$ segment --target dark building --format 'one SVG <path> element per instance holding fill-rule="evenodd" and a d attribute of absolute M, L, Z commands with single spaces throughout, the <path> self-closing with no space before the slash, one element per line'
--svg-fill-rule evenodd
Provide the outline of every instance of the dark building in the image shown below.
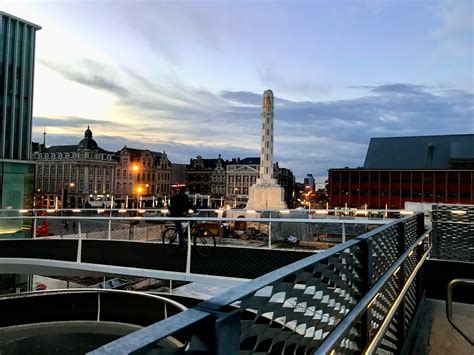
<path fill-rule="evenodd" d="M 474 204 L 474 134 L 465 134 L 463 135 L 453 135 L 375 138 L 371 139 L 363 168 L 347 169 L 329 169 L 329 193 L 331 206 L 338 207 L 360 207 L 366 204 L 368 208 L 403 208 L 405 202 Z"/>
<path fill-rule="evenodd" d="M 6 13 L 0 11 L 0 209 L 10 208 L 17 209 L 28 208 L 32 206 L 34 167 L 31 155 L 32 145 L 31 141 L 32 123 L 33 93 L 34 62 L 35 56 L 35 39 L 36 33 L 41 27 Z M 9 234 L 13 231 L 18 236 L 23 233 L 29 234 L 29 230 L 21 224 L 7 230 L 0 229 L 0 235 Z"/>
<path fill-rule="evenodd" d="M 41 27 L 1 11 L 0 12 L 0 209 L 21 209 L 32 208 L 33 202 L 34 164 L 31 157 L 32 145 L 31 141 L 33 101 L 33 86 L 35 55 L 35 39 L 36 33 Z M 31 220 L 14 220 L 0 222 L 0 238 L 13 238 L 31 237 Z M 0 275 L 0 293 L 5 293 L 25 291 L 27 287 L 27 275 L 6 275 Z"/>
<path fill-rule="evenodd" d="M 295 177 L 290 169 L 284 168 L 280 168 L 277 161 L 274 165 L 274 172 L 273 177 L 277 180 L 279 185 L 284 188 L 284 199 L 288 208 L 295 208 L 295 203 L 294 205 L 296 195 L 295 192 Z"/>
<path fill-rule="evenodd" d="M 190 163 L 186 167 L 186 174 L 185 183 L 187 188 L 191 194 L 211 195 L 212 177 L 212 173 L 215 167 L 218 159 L 205 159 L 199 155 L 194 159 L 190 158 Z"/>

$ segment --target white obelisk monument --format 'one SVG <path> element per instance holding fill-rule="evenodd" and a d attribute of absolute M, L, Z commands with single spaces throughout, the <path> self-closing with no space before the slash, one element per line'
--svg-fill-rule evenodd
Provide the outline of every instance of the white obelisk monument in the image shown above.
<path fill-rule="evenodd" d="M 249 192 L 249 199 L 246 208 L 254 210 L 259 209 L 286 209 L 286 204 L 284 201 L 284 190 L 273 177 L 273 120 L 274 98 L 272 90 L 266 90 L 263 95 L 262 115 L 261 113 L 262 120 L 260 160 L 260 168 L 259 177 L 254 185 L 251 186 Z"/>

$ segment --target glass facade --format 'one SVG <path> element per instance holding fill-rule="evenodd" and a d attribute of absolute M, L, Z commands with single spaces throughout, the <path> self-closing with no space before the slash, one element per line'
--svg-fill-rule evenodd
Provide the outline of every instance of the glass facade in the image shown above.
<path fill-rule="evenodd" d="M 10 214 L 17 215 L 17 212 L 8 212 L 8 210 L 27 209 L 32 207 L 33 186 L 34 174 L 34 164 L 26 162 L 24 163 L 4 161 L 0 161 L 0 207 L 2 211 L 0 215 L 6 217 Z M 31 237 L 31 220 L 0 220 L 0 238 L 20 238 Z"/>
<path fill-rule="evenodd" d="M 11 210 L 32 208 L 34 173 L 34 164 L 31 160 L 31 139 L 33 96 L 33 87 L 35 44 L 35 32 L 41 28 L 29 22 L 0 11 L 0 216 L 6 217 L 19 214 Z M 1 219 L 0 224 L 0 239 L 13 238 L 31 238 L 31 219 Z M 27 283 L 27 275 L 0 275 L 0 293 L 7 293 L 25 291 Z"/>
<path fill-rule="evenodd" d="M 35 44 L 35 33 L 40 27 L 0 11 L 0 129 L 0 159 L 31 160 L 31 124 L 33 93 L 34 60 Z"/>

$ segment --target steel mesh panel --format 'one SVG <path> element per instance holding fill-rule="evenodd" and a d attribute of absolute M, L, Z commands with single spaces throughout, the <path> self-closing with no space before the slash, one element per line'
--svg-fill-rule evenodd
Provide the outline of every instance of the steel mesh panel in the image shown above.
<path fill-rule="evenodd" d="M 416 289 L 417 281 L 418 276 L 417 275 L 409 287 L 404 299 L 405 310 L 404 319 L 404 328 L 406 334 L 410 326 L 414 316 L 419 301 L 417 295 Z"/>
<path fill-rule="evenodd" d="M 369 246 L 369 252 L 371 253 L 372 265 L 372 274 L 370 286 L 374 284 L 387 270 L 400 255 L 399 229 L 399 225 L 393 225 L 374 236 L 368 240 Z"/>
<path fill-rule="evenodd" d="M 404 239 L 405 246 L 405 250 L 418 239 L 418 223 L 417 216 L 413 216 L 408 219 L 404 222 L 405 236 L 405 241 Z"/>
<path fill-rule="evenodd" d="M 474 206 L 446 205 L 437 206 L 433 213 L 433 243 L 432 256 L 439 259 L 448 260 L 453 260 L 474 262 Z M 465 212 L 465 214 L 452 213 L 459 211 Z"/>
<path fill-rule="evenodd" d="M 399 324 L 399 312 L 397 312 L 392 320 L 389 325 L 388 329 L 387 329 L 381 342 L 375 352 L 377 354 L 398 354 L 401 352 L 398 348 L 399 338 L 398 334 Z"/>
<path fill-rule="evenodd" d="M 400 271 L 393 276 L 391 278 L 389 282 L 383 287 L 378 296 L 375 300 L 370 307 L 368 311 L 369 333 L 369 340 L 376 334 L 379 328 L 382 324 L 385 318 L 398 295 L 400 288 Z"/>
<path fill-rule="evenodd" d="M 403 266 L 405 275 L 407 277 L 412 273 L 416 266 L 418 261 L 418 258 L 416 248 L 407 258 L 404 262 Z"/>
<path fill-rule="evenodd" d="M 305 353 L 316 348 L 329 333 L 354 306 L 361 297 L 359 286 L 361 279 L 360 245 L 355 245 L 331 256 L 309 267 L 289 275 L 277 282 L 263 288 L 243 299 L 241 303 L 242 316 L 241 327 L 241 349 L 242 353 L 249 352 Z M 348 346 L 356 347 L 353 343 L 359 335 L 356 330 L 348 338 Z"/>

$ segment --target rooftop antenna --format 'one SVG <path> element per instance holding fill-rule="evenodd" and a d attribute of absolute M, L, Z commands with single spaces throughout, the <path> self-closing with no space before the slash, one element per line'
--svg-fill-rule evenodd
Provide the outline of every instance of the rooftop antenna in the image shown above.
<path fill-rule="evenodd" d="M 46 128 L 44 124 L 43 139 L 43 146 L 45 146 L 46 142 Z"/>

